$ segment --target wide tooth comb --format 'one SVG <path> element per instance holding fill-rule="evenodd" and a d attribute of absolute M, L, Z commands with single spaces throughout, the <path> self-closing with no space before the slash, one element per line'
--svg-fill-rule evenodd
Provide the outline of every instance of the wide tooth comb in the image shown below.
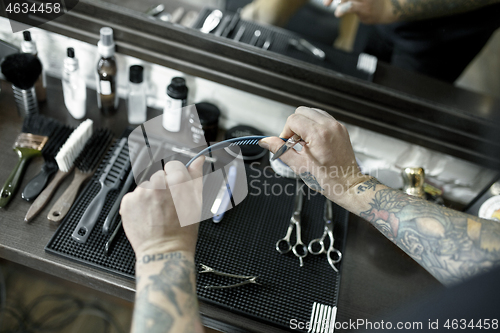
<path fill-rule="evenodd" d="M 87 207 L 78 224 L 72 234 L 72 238 L 79 243 L 85 243 L 98 220 L 106 200 L 107 195 L 110 191 L 118 189 L 126 173 L 130 166 L 130 162 L 128 158 L 128 146 L 126 138 L 122 138 L 116 145 L 110 158 L 106 166 L 99 179 L 101 187 L 98 193 Z M 110 176 L 112 169 L 116 176 Z M 118 159 L 122 162 L 117 163 Z M 122 161 L 126 161 L 124 165 Z"/>

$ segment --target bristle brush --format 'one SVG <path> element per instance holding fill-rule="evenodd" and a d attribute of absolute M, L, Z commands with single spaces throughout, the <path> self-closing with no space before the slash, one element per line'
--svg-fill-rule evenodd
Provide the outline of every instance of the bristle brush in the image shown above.
<path fill-rule="evenodd" d="M 71 133 L 73 132 L 74 128 L 68 126 L 60 125 L 54 130 L 53 135 L 52 135 L 42 150 L 42 155 L 44 158 L 45 162 L 40 171 L 25 187 L 22 193 L 22 198 L 27 201 L 33 201 L 41 192 L 47 184 L 51 176 L 57 172 L 58 166 L 55 160 L 55 157 L 61 147 L 66 141 Z"/>
<path fill-rule="evenodd" d="M 93 124 L 92 120 L 88 119 L 81 123 L 71 134 L 68 139 L 60 149 L 55 158 L 59 169 L 53 179 L 35 200 L 29 209 L 25 217 L 25 222 L 30 222 L 43 209 L 50 199 L 59 185 L 72 171 L 74 167 L 74 161 L 83 149 L 86 143 L 92 135 L 92 128 Z"/>
<path fill-rule="evenodd" d="M 5 58 L 1 65 L 1 69 L 3 74 L 8 81 L 12 83 L 13 94 L 20 114 L 22 116 L 38 113 L 38 102 L 34 86 L 39 77 L 42 72 L 42 66 L 40 61 L 37 56 L 26 53 L 17 53 L 9 55 Z"/>
<path fill-rule="evenodd" d="M 73 180 L 66 190 L 51 208 L 47 217 L 50 220 L 56 222 L 60 222 L 66 215 L 73 204 L 76 198 L 80 188 L 84 181 L 91 177 L 94 173 L 107 150 L 111 142 L 113 135 L 108 129 L 102 129 L 95 132 L 89 140 L 80 154 L 76 159 L 74 163 L 76 168 Z"/>
<path fill-rule="evenodd" d="M 35 114 L 25 118 L 23 124 L 22 132 L 17 138 L 13 148 L 19 156 L 19 160 L 16 166 L 8 178 L 0 191 L 0 208 L 4 208 L 12 198 L 22 178 L 22 176 L 28 161 L 32 158 L 41 155 L 41 151 L 52 134 L 58 123 L 54 119 L 46 117 L 42 115 Z"/>

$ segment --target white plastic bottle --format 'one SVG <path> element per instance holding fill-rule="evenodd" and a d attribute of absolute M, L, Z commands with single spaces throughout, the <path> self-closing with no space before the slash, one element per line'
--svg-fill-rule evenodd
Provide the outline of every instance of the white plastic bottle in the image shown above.
<path fill-rule="evenodd" d="M 82 119 L 86 113 L 86 85 L 84 79 L 80 74 L 78 61 L 75 57 L 75 53 L 73 48 L 67 48 L 67 56 L 64 61 L 64 68 L 62 84 L 63 88 L 63 93 L 65 105 L 71 115 L 76 119 Z"/>
<path fill-rule="evenodd" d="M 129 91 L 127 103 L 128 109 L 128 120 L 130 124 L 140 124 L 146 122 L 147 117 L 147 113 L 146 96 L 145 89 L 143 81 L 143 67 L 139 65 L 130 66 L 129 73 Z"/>
<path fill-rule="evenodd" d="M 171 82 L 167 88 L 167 93 L 166 102 L 163 115 L 163 126 L 167 131 L 174 132 L 179 132 L 181 129 L 182 120 L 183 116 L 182 112 L 182 108 L 186 106 L 187 100 L 188 89 L 185 82 L 184 78 L 178 77 L 174 77 Z"/>

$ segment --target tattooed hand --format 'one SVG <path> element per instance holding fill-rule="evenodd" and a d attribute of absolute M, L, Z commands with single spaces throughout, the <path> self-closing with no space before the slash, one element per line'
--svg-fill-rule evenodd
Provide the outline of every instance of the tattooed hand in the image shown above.
<path fill-rule="evenodd" d="M 321 192 L 330 199 L 342 205 L 342 200 L 349 189 L 369 179 L 369 177 L 362 175 L 356 162 L 354 154 L 346 128 L 325 111 L 300 106 L 287 120 L 283 131 L 279 137 L 288 138 L 297 133 L 305 142 L 300 152 L 291 149 L 281 156 L 281 160 L 291 167 L 304 181 L 311 189 Z M 276 137 L 262 139 L 259 144 L 274 153 L 283 144 L 282 140 Z"/>
<path fill-rule="evenodd" d="M 154 174 L 149 181 L 138 186 L 133 192 L 126 195 L 122 200 L 120 210 L 124 229 L 138 259 L 145 253 L 161 251 L 167 252 L 172 251 L 186 251 L 194 255 L 197 237 L 197 224 L 187 225 L 193 222 L 198 222 L 201 214 L 202 175 L 203 158 L 195 161 L 188 170 L 183 164 L 177 161 L 166 163 L 165 172 L 161 171 Z"/>

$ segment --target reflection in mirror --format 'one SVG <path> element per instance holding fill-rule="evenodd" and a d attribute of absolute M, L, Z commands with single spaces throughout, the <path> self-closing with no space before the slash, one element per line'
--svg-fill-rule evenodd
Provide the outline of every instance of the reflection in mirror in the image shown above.
<path fill-rule="evenodd" d="M 477 90 L 484 85 L 483 94 L 500 95 L 500 80 L 477 62 L 480 61 L 499 66 L 500 61 L 494 52 L 484 55 L 471 66 L 469 66 L 483 48 L 500 24 L 500 0 L 477 2 L 458 0 L 452 8 L 440 4 L 444 1 L 426 0 L 407 1 L 403 0 L 361 0 L 357 1 L 333 0 L 188 0 L 181 1 L 149 0 L 140 2 L 127 0 L 103 0 L 148 14 L 153 19 L 179 24 L 210 34 L 247 44 L 265 50 L 278 53 L 338 72 L 366 80 L 372 80 L 377 61 L 381 61 L 402 69 L 419 73 L 446 82 Z M 497 34 L 494 43 L 500 46 L 500 34 Z M 364 53 L 374 57 L 358 57 Z"/>

